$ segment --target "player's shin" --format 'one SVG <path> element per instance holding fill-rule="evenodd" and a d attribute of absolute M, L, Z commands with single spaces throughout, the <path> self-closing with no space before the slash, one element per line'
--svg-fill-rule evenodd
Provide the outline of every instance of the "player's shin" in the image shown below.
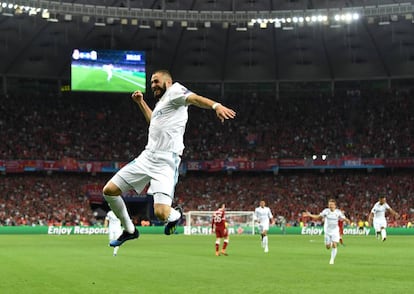
<path fill-rule="evenodd" d="M 122 225 L 128 233 L 132 233 L 135 231 L 135 227 L 130 218 L 124 201 L 121 196 L 111 196 L 103 194 L 104 197 L 111 209 L 120 220 Z"/>

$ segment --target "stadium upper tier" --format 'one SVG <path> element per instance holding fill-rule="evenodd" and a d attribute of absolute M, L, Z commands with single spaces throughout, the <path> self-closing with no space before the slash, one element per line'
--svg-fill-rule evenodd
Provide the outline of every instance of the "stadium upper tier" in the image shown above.
<path fill-rule="evenodd" d="M 202 160 L 240 158 L 251 160 L 264 160 L 274 158 L 301 158 L 324 154 L 331 158 L 350 155 L 375 158 L 413 157 L 414 152 L 413 139 L 413 104 L 412 93 L 401 92 L 391 93 L 364 91 L 341 96 L 332 97 L 316 94 L 303 98 L 276 98 L 267 94 L 249 93 L 234 93 L 225 97 L 225 103 L 235 109 L 238 114 L 237 119 L 221 124 L 214 116 L 212 111 L 210 116 L 199 113 L 207 111 L 190 107 L 190 114 L 185 141 L 184 160 Z M 32 96 L 0 96 L 1 108 L 0 129 L 2 136 L 0 143 L 0 159 L 47 159 L 58 160 L 64 157 L 86 160 L 128 161 L 137 156 L 146 144 L 148 127 L 139 110 L 127 94 L 103 98 L 99 95 L 76 94 L 71 93 L 62 97 Z M 155 102 L 149 94 L 147 98 L 150 104 Z"/>

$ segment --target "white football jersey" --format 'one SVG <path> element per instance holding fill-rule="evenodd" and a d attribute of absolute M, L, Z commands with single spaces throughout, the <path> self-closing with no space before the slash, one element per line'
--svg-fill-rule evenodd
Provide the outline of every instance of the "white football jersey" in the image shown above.
<path fill-rule="evenodd" d="M 374 206 L 371 211 L 372 212 L 374 216 L 374 220 L 384 220 L 386 219 L 385 216 L 387 210 L 391 208 L 390 207 L 387 203 L 385 203 L 381 205 L 378 201 Z"/>
<path fill-rule="evenodd" d="M 187 97 L 193 93 L 179 83 L 174 83 L 164 94 L 157 103 L 152 112 L 149 128 L 148 142 L 145 149 L 152 151 L 167 151 L 182 155 L 184 147 L 184 134 L 188 117 L 188 107 L 186 103 Z"/>
<path fill-rule="evenodd" d="M 325 233 L 330 234 L 333 232 L 337 231 L 339 232 L 338 220 L 343 219 L 345 219 L 345 216 L 340 209 L 336 209 L 332 212 L 329 208 L 325 208 L 320 214 L 320 216 L 322 216 L 324 220 L 324 229 Z"/>
<path fill-rule="evenodd" d="M 121 227 L 121 221 L 116 217 L 115 213 L 112 210 L 107 213 L 106 218 L 108 221 L 108 225 L 109 229 Z"/>
<path fill-rule="evenodd" d="M 265 224 L 270 222 L 270 219 L 274 218 L 269 207 L 263 207 L 263 208 L 259 206 L 255 209 L 255 213 L 254 213 L 256 220 L 258 220 L 261 224 Z"/>

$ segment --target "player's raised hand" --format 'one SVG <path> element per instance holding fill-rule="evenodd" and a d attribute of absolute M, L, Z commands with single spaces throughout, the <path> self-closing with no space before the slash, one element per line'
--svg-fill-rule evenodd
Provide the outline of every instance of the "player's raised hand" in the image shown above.
<path fill-rule="evenodd" d="M 143 93 L 140 91 L 138 90 L 134 92 L 131 96 L 131 97 L 134 101 L 134 102 L 138 103 L 142 102 L 143 98 Z"/>
<path fill-rule="evenodd" d="M 215 109 L 217 117 L 219 118 L 222 123 L 227 119 L 232 119 L 236 116 L 236 112 L 232 109 L 228 108 L 227 107 L 220 104 L 219 103 Z"/>

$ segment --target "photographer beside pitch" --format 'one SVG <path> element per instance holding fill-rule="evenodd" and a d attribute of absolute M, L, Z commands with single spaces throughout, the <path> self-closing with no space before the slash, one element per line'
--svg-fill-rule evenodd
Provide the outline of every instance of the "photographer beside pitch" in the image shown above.
<path fill-rule="evenodd" d="M 177 82 L 173 83 L 171 74 L 166 70 L 157 70 L 151 76 L 151 89 L 154 96 L 158 101 L 153 110 L 149 107 L 140 91 L 135 91 L 132 95 L 132 99 L 139 107 L 149 125 L 148 141 L 144 151 L 136 158 L 117 172 L 107 183 L 103 189 L 103 196 L 116 215 L 121 221 L 124 228 L 122 235 L 116 240 L 109 242 L 113 247 L 122 245 L 125 241 L 138 238 L 140 234 L 132 222 L 121 194 L 132 189 L 140 193 L 149 182 L 150 185 L 148 193 L 153 195 L 154 201 L 154 212 L 158 219 L 167 223 L 163 232 L 168 236 L 174 233 L 178 222 L 182 216 L 180 210 L 171 208 L 174 195 L 175 186 L 178 180 L 178 169 L 184 147 L 184 136 L 188 115 L 188 105 L 194 105 L 200 108 L 213 109 L 221 122 L 227 119 L 233 119 L 236 115 L 235 111 L 223 105 L 208 98 L 195 94 Z"/>

